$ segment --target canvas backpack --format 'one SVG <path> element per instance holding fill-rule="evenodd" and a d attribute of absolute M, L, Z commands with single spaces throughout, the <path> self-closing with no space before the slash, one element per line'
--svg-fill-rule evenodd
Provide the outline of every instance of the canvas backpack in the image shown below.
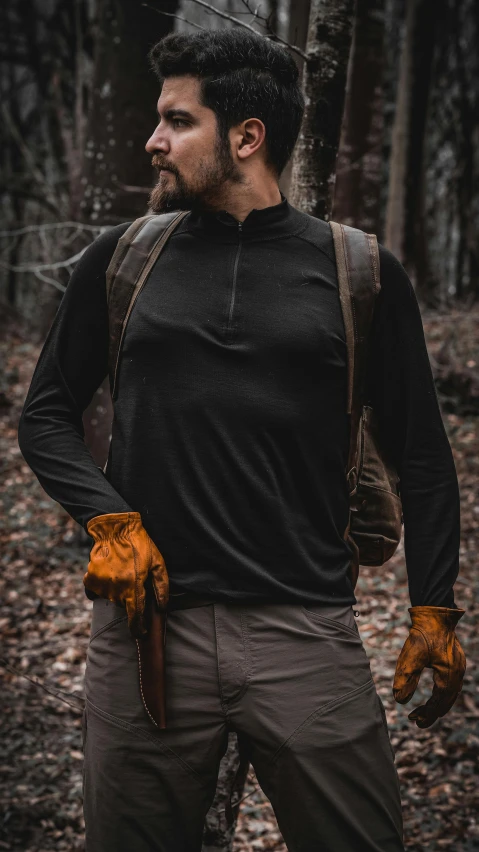
<path fill-rule="evenodd" d="M 347 343 L 348 375 L 346 405 L 350 423 L 350 441 L 347 467 L 345 473 L 349 489 L 350 505 L 349 520 L 344 536 L 353 552 L 349 576 L 355 588 L 360 565 L 381 566 L 393 555 L 400 541 L 403 522 L 398 473 L 385 451 L 373 408 L 363 402 L 367 359 L 367 344 L 373 316 L 375 300 L 380 289 L 378 248 L 376 236 L 342 224 L 330 222 L 333 237 L 338 278 L 339 295 Z M 150 214 L 135 220 L 119 240 L 106 274 L 106 284 L 109 319 L 109 377 L 112 400 L 114 406 L 118 390 L 118 374 L 122 345 L 128 321 L 137 298 L 169 237 L 188 212 L 159 214 Z"/>

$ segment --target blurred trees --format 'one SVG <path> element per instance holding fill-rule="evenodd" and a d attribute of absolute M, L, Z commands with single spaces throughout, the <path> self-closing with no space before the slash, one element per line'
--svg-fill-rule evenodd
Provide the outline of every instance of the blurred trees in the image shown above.
<path fill-rule="evenodd" d="M 459 299 L 467 304 L 478 297 L 479 287 L 479 119 L 479 6 L 475 0 L 441 0 L 436 28 L 421 171 L 424 187 L 422 195 L 424 237 L 428 254 L 428 279 L 420 279 L 420 268 L 414 277 L 419 292 L 432 301 L 442 301 L 445 297 Z M 414 261 L 414 243 L 412 238 L 407 245 L 409 264 Z M 421 50 L 419 29 L 415 53 Z M 416 220 L 415 228 L 416 234 L 420 223 Z M 409 207 L 408 217 L 415 212 Z M 414 193 L 409 196 L 413 204 Z"/>
<path fill-rule="evenodd" d="M 319 216 L 335 218 L 373 232 L 403 261 L 421 298 L 431 305 L 476 299 L 479 291 L 479 162 L 477 156 L 479 137 L 479 8 L 475 0 L 367 0 L 321 3 L 310 0 L 271 0 L 259 10 L 288 42 L 304 48 L 308 37 L 308 66 L 295 54 L 303 75 L 308 110 L 294 160 L 281 180 L 293 203 Z M 46 333 L 79 252 L 105 227 L 143 213 L 153 172 L 143 146 L 153 127 L 158 86 L 145 60 L 148 48 L 173 26 L 183 29 L 222 27 L 232 24 L 189 0 L 95 0 L 13 0 L 0 8 L 0 59 L 2 110 L 0 168 L 2 183 L 0 262 L 0 301 L 22 315 L 41 338 Z M 213 5 L 262 30 L 258 19 L 247 13 L 244 0 L 214 0 Z M 254 0 L 249 0 L 251 14 L 257 9 Z"/>
<path fill-rule="evenodd" d="M 69 163 L 75 162 L 75 147 L 81 139 L 83 115 L 79 103 L 86 93 L 92 42 L 88 29 L 86 4 L 72 3 L 61 0 L 55 3 L 19 0 L 0 7 L 0 81 L 2 108 L 0 164 L 2 183 L 1 225 L 3 229 L 32 229 L 2 239 L 0 296 L 8 305 L 16 307 L 44 333 L 51 317 L 44 313 L 52 294 L 51 278 L 40 268 L 35 277 L 18 274 L 17 268 L 35 260 L 39 266 L 51 264 L 69 255 L 64 242 L 64 233 L 57 232 L 58 240 L 50 239 L 47 231 L 34 231 L 34 227 L 70 219 L 72 201 L 75 197 L 75 176 L 70 175 L 65 151 L 69 151 Z M 60 291 L 68 279 L 69 268 L 57 268 L 54 279 Z M 85 88 L 80 84 L 77 72 L 80 43 L 85 71 Z"/>
<path fill-rule="evenodd" d="M 0 170 L 2 180 L 0 300 L 19 311 L 42 337 L 47 331 L 79 251 L 97 236 L 103 226 L 125 221 L 143 213 L 152 175 L 151 160 L 143 148 L 155 125 L 155 108 L 160 89 L 147 64 L 148 48 L 171 29 L 175 19 L 157 13 L 138 0 L 17 0 L 0 7 L 0 79 L 2 107 Z M 164 11 L 175 12 L 177 0 L 161 0 Z"/>
<path fill-rule="evenodd" d="M 135 0 L 96 0 L 95 44 L 91 91 L 91 103 L 88 115 L 82 166 L 82 189 L 79 215 L 86 221 L 124 222 L 145 214 L 146 201 L 152 179 L 151 157 L 143 149 L 157 122 L 156 105 L 160 92 L 158 82 L 149 69 L 146 57 L 151 46 L 173 27 L 173 19 Z M 177 0 L 162 0 L 161 9 L 171 14 L 176 12 Z"/>
<path fill-rule="evenodd" d="M 382 149 L 384 130 L 384 88 L 382 84 L 384 65 L 385 36 L 384 31 L 385 15 L 384 0 L 356 0 L 356 14 L 349 62 L 344 111 L 336 170 L 336 180 L 332 218 L 353 226 L 359 227 L 368 232 L 375 232 L 380 216 L 382 169 Z"/>
<path fill-rule="evenodd" d="M 431 305 L 470 304 L 479 294 L 479 6 L 475 0 L 271 0 L 259 9 L 279 35 L 308 53 L 308 63 L 293 53 L 301 72 L 306 99 L 305 121 L 294 157 L 280 183 L 294 205 L 316 216 L 335 219 L 374 233 L 405 265 L 421 300 Z M 79 0 L 12 0 L 0 7 L 0 90 L 2 105 L 0 164 L 2 191 L 0 235 L 0 307 L 24 317 L 30 332 L 44 338 L 78 255 L 103 228 L 144 215 L 153 173 L 144 146 L 154 126 L 159 86 L 147 63 L 148 48 L 171 29 L 220 28 L 232 23 L 187 0 Z M 230 743 L 215 802 L 206 822 L 206 846 L 231 848 L 234 824 L 225 829 L 222 815 L 239 760 L 234 741 Z M 85 438 L 97 463 L 103 465 L 107 454 L 112 411 L 107 382 L 103 382 L 84 414 Z M 252 0 L 215 0 L 210 4 L 263 31 Z M 236 779 L 238 799 L 245 779 L 243 770 Z"/>
<path fill-rule="evenodd" d="M 378 234 L 379 239 L 404 263 L 420 299 L 426 304 L 443 306 L 458 301 L 469 304 L 479 296 L 479 161 L 475 153 L 479 139 L 479 55 L 476 48 L 479 36 L 479 6 L 472 0 L 388 0 L 357 1 L 354 32 L 337 173 L 333 217 Z M 382 152 L 380 167 L 377 161 L 378 150 Z"/>

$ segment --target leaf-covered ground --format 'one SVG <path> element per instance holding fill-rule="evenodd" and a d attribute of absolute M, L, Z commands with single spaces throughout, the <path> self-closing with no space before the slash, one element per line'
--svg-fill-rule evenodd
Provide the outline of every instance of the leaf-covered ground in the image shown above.
<path fill-rule="evenodd" d="M 0 731 L 0 848 L 14 852 L 71 852 L 83 849 L 83 824 L 81 802 L 82 761 L 80 727 L 83 679 L 91 605 L 83 593 L 82 578 L 89 555 L 77 524 L 45 494 L 19 452 L 16 434 L 18 418 L 39 351 L 17 328 L 4 332 L 0 352 L 0 547 L 2 569 L 0 575 Z M 461 571 L 455 589 L 457 604 L 467 610 L 457 630 L 468 659 L 464 688 L 451 712 L 428 730 L 420 730 L 406 719 L 411 709 L 427 698 L 431 685 L 431 671 L 425 672 L 413 700 L 404 707 L 393 702 L 391 688 L 397 656 L 407 635 L 409 622 L 407 586 L 402 548 L 382 570 L 362 568 L 357 590 L 358 626 L 370 659 L 376 685 L 384 702 L 401 785 L 407 850 L 418 852 L 450 849 L 459 852 L 479 851 L 479 682 L 476 584 L 479 541 L 479 422 L 474 399 L 477 385 L 479 310 L 468 312 L 425 316 L 426 333 L 440 392 L 444 389 L 444 420 L 451 441 L 460 482 L 462 506 Z M 252 776 L 247 782 L 236 833 L 235 852 L 266 850 L 286 852 L 270 806 Z M 26 678 L 41 682 L 59 695 L 52 696 Z"/>

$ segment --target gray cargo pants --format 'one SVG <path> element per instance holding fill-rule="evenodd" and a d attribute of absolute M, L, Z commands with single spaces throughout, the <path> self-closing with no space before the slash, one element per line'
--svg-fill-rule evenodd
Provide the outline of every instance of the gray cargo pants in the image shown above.
<path fill-rule="evenodd" d="M 93 620 L 85 680 L 87 700 L 84 721 L 84 809 L 86 825 L 86 852 L 200 852 L 204 819 L 214 797 L 220 759 L 226 750 L 228 730 L 236 731 L 249 756 L 260 785 L 271 802 L 289 852 L 403 852 L 401 806 L 398 779 L 381 699 L 376 691 L 369 662 L 350 606 L 253 605 L 217 604 L 176 610 L 168 615 L 166 634 L 167 729 L 159 730 L 149 718 L 140 696 L 136 645 L 129 635 L 125 610 L 99 598 L 93 602 Z"/>

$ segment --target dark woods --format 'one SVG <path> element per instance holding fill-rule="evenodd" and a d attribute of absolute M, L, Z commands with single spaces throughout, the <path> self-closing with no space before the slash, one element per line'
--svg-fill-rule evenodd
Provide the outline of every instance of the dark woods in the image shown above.
<path fill-rule="evenodd" d="M 479 165 L 475 156 L 479 109 L 478 7 L 474 0 L 362 0 L 328 3 L 296 3 L 274 0 L 255 27 L 261 32 L 277 34 L 309 55 L 303 83 L 310 102 L 294 160 L 282 179 L 293 203 L 319 216 L 335 218 L 373 232 L 403 261 L 422 301 L 432 306 L 473 301 L 479 292 Z M 0 298 L 4 305 L 29 320 L 44 336 L 79 252 L 105 227 L 142 214 L 153 176 L 144 144 L 154 126 L 157 83 L 146 61 L 149 47 L 171 28 L 232 26 L 236 24 L 197 5 L 193 0 L 152 0 L 148 5 L 137 0 L 15 0 L 0 9 L 0 48 L 2 113 L 0 166 L 2 175 Z M 242 0 L 226 9 L 242 23 L 255 21 Z M 296 51 L 299 66 L 306 65 Z"/>
<path fill-rule="evenodd" d="M 475 0 L 310 0 L 273 0 L 260 6 L 253 0 L 215 1 L 183 0 L 14 0 L 0 9 L 1 143 L 0 303 L 3 313 L 27 324 L 28 335 L 40 341 L 45 337 L 73 268 L 83 249 L 106 227 L 143 215 L 154 176 L 150 158 L 143 148 L 156 122 L 157 81 L 146 60 L 149 48 L 168 31 L 246 25 L 288 44 L 301 72 L 307 105 L 300 139 L 282 177 L 282 188 L 294 205 L 321 218 L 333 218 L 374 233 L 405 264 L 423 308 L 470 307 L 479 294 L 479 162 L 476 153 L 479 129 L 479 8 Z M 436 377 L 454 411 L 479 408 L 477 370 L 459 364 L 458 342 L 452 334 L 438 353 Z M 85 418 L 87 438 L 100 464 L 106 452 L 109 428 L 100 422 L 91 427 L 91 411 Z M 109 411 L 108 390 L 95 404 Z"/>
<path fill-rule="evenodd" d="M 158 84 L 146 56 L 152 45 L 170 31 L 245 25 L 288 43 L 301 72 L 307 107 L 297 147 L 281 178 L 281 187 L 294 205 L 316 216 L 343 222 L 374 233 L 405 265 L 421 302 L 430 357 L 460 480 L 462 500 L 461 600 L 472 612 L 479 527 L 477 500 L 477 416 L 479 409 L 477 302 L 479 292 L 479 4 L 474 0 L 205 0 L 11 0 L 0 5 L 0 169 L 2 192 L 0 231 L 0 416 L 3 483 L 0 487 L 2 568 L 0 580 L 0 616 L 3 652 L 15 667 L 54 684 L 64 695 L 80 695 L 90 616 L 80 583 L 87 551 L 75 522 L 47 498 L 20 457 L 16 437 L 19 413 L 38 354 L 80 253 L 107 227 L 144 215 L 155 175 L 144 146 L 155 125 Z M 362 635 L 376 662 L 375 675 L 385 698 L 406 804 L 408 849 L 476 849 L 477 783 L 472 776 L 478 753 L 477 710 L 478 673 L 472 665 L 457 717 L 416 740 L 404 728 L 390 695 L 391 665 L 401 641 L 408 607 L 403 553 L 381 578 L 362 568 Z M 65 707 L 39 691 L 5 666 L 6 746 L 0 782 L 0 802 L 7 807 L 0 823 L 0 847 L 31 852 L 82 849 L 80 715 L 64 717 Z M 234 830 L 238 850 L 284 849 L 268 805 L 231 740 L 205 830 L 204 852 L 233 849 Z M 83 416 L 85 439 L 97 464 L 103 465 L 108 448 L 112 409 L 107 383 L 102 384 Z M 236 808 L 224 819 L 232 786 Z M 472 613 L 469 630 L 471 646 L 476 640 Z"/>

